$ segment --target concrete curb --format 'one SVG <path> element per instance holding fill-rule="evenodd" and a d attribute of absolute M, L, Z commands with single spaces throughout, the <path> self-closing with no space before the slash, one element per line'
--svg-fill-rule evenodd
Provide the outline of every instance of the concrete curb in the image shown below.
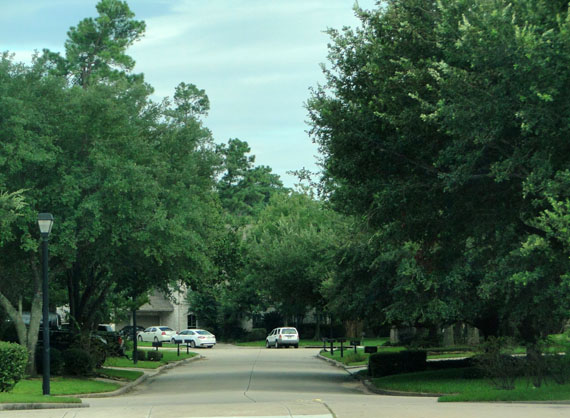
<path fill-rule="evenodd" d="M 136 380 L 125 385 L 115 391 L 109 392 L 87 394 L 67 395 L 65 397 L 84 398 L 100 398 L 117 396 L 129 392 L 135 387 L 148 379 L 163 373 L 168 370 L 177 366 L 204 358 L 201 354 L 191 358 L 185 359 L 167 364 L 151 371 L 146 372 Z M 4 404 L 0 404 L 0 411 L 7 410 L 47 409 L 80 408 L 86 408 L 90 405 L 86 403 L 6 403 Z"/>
<path fill-rule="evenodd" d="M 0 404 L 0 411 L 19 410 L 51 409 L 86 408 L 90 405 L 81 403 L 8 403 L 4 404 Z"/>

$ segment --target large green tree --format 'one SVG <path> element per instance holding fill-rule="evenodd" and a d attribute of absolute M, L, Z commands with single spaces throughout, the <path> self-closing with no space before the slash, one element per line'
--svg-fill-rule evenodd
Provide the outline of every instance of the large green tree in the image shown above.
<path fill-rule="evenodd" d="M 331 275 L 335 268 L 333 257 L 339 246 L 345 225 L 343 217 L 325 207 L 323 203 L 312 198 L 309 194 L 293 192 L 273 195 L 269 204 L 261 213 L 247 234 L 248 263 L 247 268 L 249 277 L 254 280 L 268 306 L 274 307 L 283 314 L 288 321 L 296 321 L 303 318 L 312 308 L 321 314 L 325 304 L 321 292 L 323 282 Z"/>
<path fill-rule="evenodd" d="M 213 268 L 210 240 L 217 235 L 219 206 L 214 192 L 214 172 L 217 162 L 210 132 L 198 120 L 207 104 L 206 94 L 183 83 L 177 88 L 173 106 L 167 101 L 157 104 L 148 99 L 152 91 L 141 75 L 129 73 L 135 62 L 125 54 L 126 48 L 142 35 L 143 23 L 135 21 L 126 3 L 114 0 L 103 0 L 97 6 L 99 18 L 85 20 L 70 30 L 65 57 L 46 51 L 29 66 L 13 64 L 6 55 L 1 63 L 0 84 L 2 92 L 0 127 L 2 145 L 0 154 L 1 182 L 12 190 L 26 189 L 29 205 L 29 215 L 18 225 L 20 237 L 34 236 L 30 222 L 38 211 L 51 211 L 56 219 L 50 244 L 52 281 L 66 290 L 72 318 L 83 329 L 89 329 L 99 318 L 100 308 L 111 293 L 134 298 L 152 288 L 170 289 L 178 283 L 194 283 Z M 197 96 L 202 104 L 188 111 L 187 106 Z"/>
<path fill-rule="evenodd" d="M 568 255 L 558 241 L 545 235 L 546 211 L 552 207 L 543 190 L 568 169 L 569 90 L 568 5 L 566 1 L 437 1 L 393 0 L 370 12 L 358 11 L 363 26 L 355 30 L 331 31 L 330 67 L 325 70 L 327 84 L 316 89 L 308 103 L 314 137 L 323 152 L 324 185 L 337 209 L 364 216 L 379 244 L 373 247 L 374 255 L 354 260 L 354 275 L 365 261 L 366 285 L 372 283 L 389 289 L 377 303 L 389 321 L 425 324 L 461 320 L 472 322 L 488 333 L 514 332 L 530 342 L 559 325 L 570 305 L 567 280 Z"/>

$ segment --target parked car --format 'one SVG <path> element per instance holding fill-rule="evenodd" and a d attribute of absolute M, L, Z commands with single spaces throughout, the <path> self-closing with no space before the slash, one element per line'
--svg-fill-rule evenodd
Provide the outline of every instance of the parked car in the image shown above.
<path fill-rule="evenodd" d="M 171 342 L 172 338 L 176 336 L 176 331 L 169 327 L 165 326 L 152 326 L 147 328 L 143 331 L 138 334 L 138 341 Z"/>
<path fill-rule="evenodd" d="M 182 331 L 172 338 L 171 342 L 175 343 L 188 344 L 192 347 L 203 347 L 212 348 L 216 344 L 216 340 L 215 335 L 206 330 L 200 329 L 187 329 Z"/>
<path fill-rule="evenodd" d="M 133 328 L 135 328 L 131 325 L 127 325 L 122 328 L 119 332 L 120 335 L 126 340 L 132 340 L 133 338 Z M 137 335 L 141 332 L 145 330 L 145 328 L 137 325 L 136 329 L 136 333 Z"/>
<path fill-rule="evenodd" d="M 277 348 L 285 346 L 293 346 L 298 349 L 299 343 L 299 335 L 297 329 L 292 327 L 280 327 L 272 330 L 270 334 L 266 338 L 266 347 L 268 348 L 273 347 Z"/>

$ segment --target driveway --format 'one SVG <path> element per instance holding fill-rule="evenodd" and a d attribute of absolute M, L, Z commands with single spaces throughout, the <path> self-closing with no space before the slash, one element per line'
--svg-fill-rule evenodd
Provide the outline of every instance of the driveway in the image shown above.
<path fill-rule="evenodd" d="M 545 418 L 570 416 L 570 405 L 530 404 L 478 404 L 438 403 L 435 398 L 381 396 L 367 393 L 363 386 L 345 371 L 316 358 L 317 349 L 283 349 L 243 348 L 219 344 L 213 349 L 197 350 L 207 358 L 171 369 L 147 381 L 128 394 L 110 398 L 84 399 L 91 407 L 80 409 L 63 409 L 32 411 L 6 411 L 1 414 L 7 417 L 109 418 L 224 417 L 283 417 L 354 418 L 358 417 L 423 418 L 481 418 L 536 417 Z"/>

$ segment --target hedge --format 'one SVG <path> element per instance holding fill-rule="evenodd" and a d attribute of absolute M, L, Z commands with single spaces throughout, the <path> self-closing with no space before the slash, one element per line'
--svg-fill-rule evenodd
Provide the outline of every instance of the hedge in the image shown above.
<path fill-rule="evenodd" d="M 369 375 L 372 377 L 379 377 L 389 375 L 419 371 L 422 371 L 426 369 L 427 361 L 427 353 L 424 351 L 415 351 L 408 350 L 395 353 L 376 353 L 369 356 Z"/>
<path fill-rule="evenodd" d="M 6 392 L 11 390 L 20 379 L 24 376 L 28 359 L 28 354 L 26 348 L 16 343 L 0 342 L 0 392 Z"/>

